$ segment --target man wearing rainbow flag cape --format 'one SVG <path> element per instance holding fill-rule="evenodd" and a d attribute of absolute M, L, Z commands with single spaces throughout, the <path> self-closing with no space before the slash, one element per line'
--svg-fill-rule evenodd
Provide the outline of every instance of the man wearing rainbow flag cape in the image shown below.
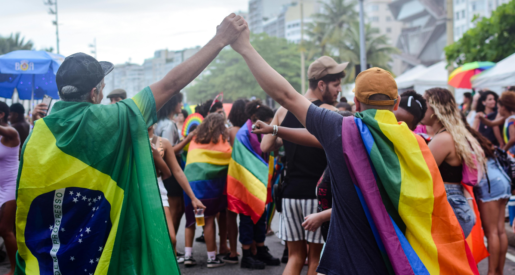
<path fill-rule="evenodd" d="M 74 54 L 66 58 L 57 72 L 56 80 L 61 100 L 55 104 L 51 114 L 36 122 L 33 131 L 23 147 L 17 186 L 16 232 L 18 248 L 16 274 L 180 274 L 168 232 L 157 182 L 147 130 L 156 120 L 156 111 L 196 77 L 217 55 L 224 47 L 234 41 L 247 26 L 245 20 L 231 13 L 218 27 L 215 37 L 195 55 L 172 70 L 160 81 L 145 88 L 132 98 L 108 106 L 99 104 L 103 98 L 104 76 L 113 70 L 113 63 L 99 62 L 91 56 L 81 53 Z"/>
<path fill-rule="evenodd" d="M 395 81 L 389 73 L 379 68 L 372 68 L 363 72 L 357 77 L 355 89 L 356 117 L 345 118 L 334 112 L 314 106 L 300 94 L 260 56 L 250 43 L 248 31 L 244 31 L 240 37 L 231 45 L 244 59 L 263 90 L 281 105 L 293 113 L 321 143 L 327 155 L 333 193 L 333 206 L 329 234 L 317 272 L 329 275 L 338 274 L 479 274 L 476 265 L 459 224 L 447 200 L 443 183 L 436 164 L 425 142 L 411 132 L 405 123 L 398 124 L 392 111 L 398 108 L 399 100 Z"/>

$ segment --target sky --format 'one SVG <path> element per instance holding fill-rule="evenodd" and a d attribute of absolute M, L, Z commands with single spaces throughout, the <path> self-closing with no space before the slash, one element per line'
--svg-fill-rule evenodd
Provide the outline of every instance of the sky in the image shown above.
<path fill-rule="evenodd" d="M 248 0 L 58 0 L 59 22 L 60 53 L 66 56 L 78 52 L 83 52 L 91 54 L 89 45 L 96 39 L 97 49 L 97 60 L 102 61 L 108 61 L 119 64 L 129 61 L 135 63 L 142 64 L 144 59 L 153 57 L 154 51 L 159 49 L 178 50 L 199 45 L 203 47 L 215 34 L 217 25 L 231 12 L 248 11 Z M 22 36 L 33 41 L 37 50 L 52 47 L 56 49 L 55 27 L 52 23 L 56 16 L 48 14 L 48 6 L 43 5 L 43 0 L 0 0 L 0 36 L 7 36 L 13 33 L 20 32 Z"/>

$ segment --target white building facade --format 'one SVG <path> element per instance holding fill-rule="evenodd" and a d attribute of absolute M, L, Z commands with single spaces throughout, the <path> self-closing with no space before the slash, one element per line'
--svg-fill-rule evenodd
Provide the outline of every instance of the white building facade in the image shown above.
<path fill-rule="evenodd" d="M 112 90 L 120 88 L 125 90 L 129 99 L 145 87 L 162 79 L 168 72 L 200 50 L 200 45 L 194 48 L 190 48 L 178 51 L 170 51 L 166 49 L 154 51 L 154 57 L 146 59 L 142 65 L 132 63 L 128 63 L 116 65 L 112 73 L 108 74 L 105 78 L 105 82 L 104 95 L 109 94 Z M 109 99 L 105 98 L 102 103 L 109 103 Z"/>

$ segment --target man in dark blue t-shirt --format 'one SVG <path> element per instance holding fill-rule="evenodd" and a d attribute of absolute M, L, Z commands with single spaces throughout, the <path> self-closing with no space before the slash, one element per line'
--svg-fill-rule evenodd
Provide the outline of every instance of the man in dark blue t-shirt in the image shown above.
<path fill-rule="evenodd" d="M 301 95 L 258 54 L 249 42 L 249 32 L 245 30 L 235 43 L 231 44 L 232 48 L 242 55 L 254 76 L 264 91 L 285 108 L 294 114 L 298 119 L 321 143 L 326 153 L 330 175 L 332 180 L 333 204 L 329 234 L 317 272 L 329 275 L 352 274 L 388 274 L 388 272 L 353 183 L 344 158 L 342 144 L 342 116 L 335 112 L 317 107 Z M 379 109 L 394 110 L 398 108 L 397 91 L 396 83 L 388 72 L 378 68 L 368 69 L 366 80 L 361 82 L 361 87 L 356 80 L 355 97 L 356 111 L 362 111 L 368 109 Z"/>

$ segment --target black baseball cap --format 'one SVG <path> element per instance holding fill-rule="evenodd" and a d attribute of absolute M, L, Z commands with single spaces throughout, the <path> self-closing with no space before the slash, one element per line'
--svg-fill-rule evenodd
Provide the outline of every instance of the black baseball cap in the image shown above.
<path fill-rule="evenodd" d="M 56 75 L 56 82 L 60 96 L 62 97 L 61 91 L 64 86 L 73 86 L 77 88 L 80 95 L 90 91 L 108 74 L 114 69 L 114 65 L 110 62 L 102 61 L 99 62 L 91 56 L 84 53 L 75 53 L 65 58 L 65 59 L 59 68 Z M 67 94 L 66 97 L 73 97 L 74 95 Z"/>

